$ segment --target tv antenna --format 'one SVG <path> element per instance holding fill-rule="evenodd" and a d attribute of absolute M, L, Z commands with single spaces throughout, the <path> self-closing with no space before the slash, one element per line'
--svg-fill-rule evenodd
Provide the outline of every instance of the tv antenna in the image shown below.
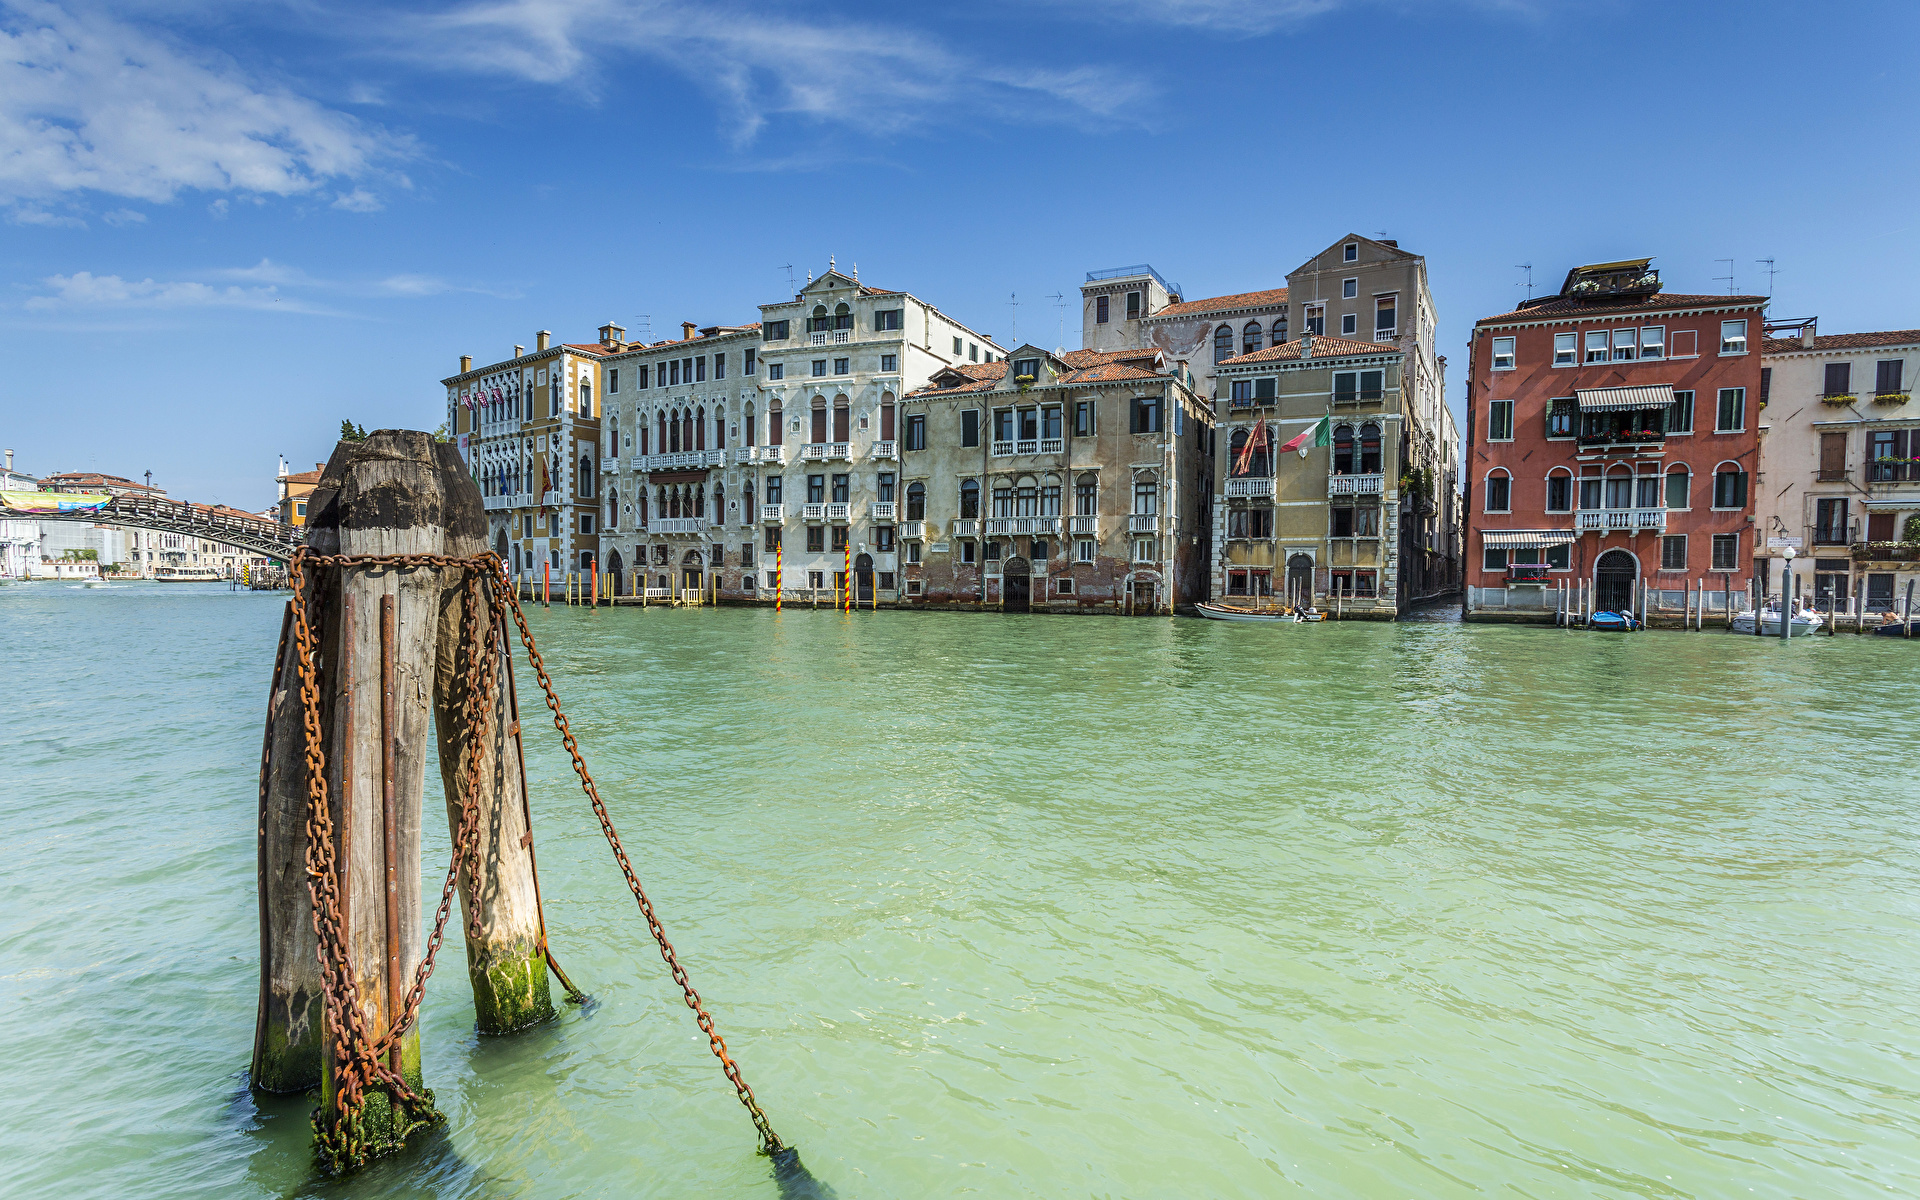
<path fill-rule="evenodd" d="M 1770 300 L 1773 296 L 1774 284 L 1774 277 L 1776 273 L 1775 259 L 1770 258 L 1762 260 L 1754 260 L 1759 264 L 1764 265 L 1767 270 L 1768 283 L 1767 288 L 1767 294 Z"/>
<path fill-rule="evenodd" d="M 1723 281 L 1727 283 L 1727 291 L 1730 296 L 1735 293 L 1734 258 L 1713 260 L 1717 263 L 1727 263 L 1729 273 L 1725 276 L 1714 276 L 1716 282 Z"/>
<path fill-rule="evenodd" d="M 1017 293 L 1010 293 L 1009 304 L 1013 311 L 1011 323 L 1010 345 L 1017 347 L 1019 343 L 1017 333 L 1017 310 L 1019 306 L 1017 299 Z"/>
<path fill-rule="evenodd" d="M 638 335 L 635 340 L 641 344 L 647 344 L 651 342 L 650 314 L 634 314 L 632 318 L 638 323 L 636 331 Z"/>
<path fill-rule="evenodd" d="M 1526 273 L 1524 283 L 1528 299 L 1531 299 L 1533 284 L 1533 263 L 1516 264 L 1515 269 L 1522 270 Z"/>
<path fill-rule="evenodd" d="M 794 275 L 794 265 L 790 263 L 784 265 L 783 269 L 785 270 L 788 276 L 790 290 L 797 292 L 798 288 Z"/>
<path fill-rule="evenodd" d="M 1047 297 L 1055 301 L 1059 314 L 1059 328 L 1057 345 L 1060 349 L 1064 349 L 1064 313 L 1065 299 L 1063 293 L 1054 293 Z"/>

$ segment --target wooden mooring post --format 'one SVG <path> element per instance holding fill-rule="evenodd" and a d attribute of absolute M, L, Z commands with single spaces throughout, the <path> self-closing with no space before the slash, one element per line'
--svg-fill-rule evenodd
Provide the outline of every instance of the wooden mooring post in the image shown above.
<path fill-rule="evenodd" d="M 482 936 L 465 938 L 479 1028 L 488 1033 L 509 1032 L 552 1016 L 520 758 L 502 656 L 482 695 L 492 714 L 485 743 L 475 749 L 463 700 L 465 659 L 461 640 L 467 568 L 381 564 L 306 567 L 303 599 L 312 641 L 320 733 L 341 898 L 339 915 L 352 970 L 353 1004 L 376 1041 L 401 1011 L 424 953 L 421 882 L 422 789 L 435 727 L 450 824 L 457 829 L 468 755 L 481 753 L 476 875 L 460 874 L 461 911 L 477 915 Z M 259 831 L 262 980 L 251 1078 L 262 1091 L 288 1092 L 320 1087 L 322 1120 L 333 1112 L 334 1069 L 307 873 L 309 783 L 297 647 L 288 633 L 270 694 Z M 360 443 L 339 444 L 309 502 L 309 547 L 321 555 L 434 555 L 469 558 L 482 553 L 486 527 L 480 494 L 451 446 L 418 432 L 379 430 Z M 373 1155 L 391 1151 L 404 1135 L 384 1090 L 368 1090 L 353 1136 Z M 415 1092 L 421 1088 L 418 1024 L 394 1051 L 392 1064 Z M 502 634 L 485 609 L 475 615 L 492 638 Z"/>

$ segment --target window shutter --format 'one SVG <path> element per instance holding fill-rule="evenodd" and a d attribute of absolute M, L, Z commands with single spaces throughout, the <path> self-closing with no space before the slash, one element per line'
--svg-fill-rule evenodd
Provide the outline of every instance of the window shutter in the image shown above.
<path fill-rule="evenodd" d="M 1825 392 L 1829 395 L 1844 394 L 1850 391 L 1850 363 L 1830 363 L 1825 365 Z"/>

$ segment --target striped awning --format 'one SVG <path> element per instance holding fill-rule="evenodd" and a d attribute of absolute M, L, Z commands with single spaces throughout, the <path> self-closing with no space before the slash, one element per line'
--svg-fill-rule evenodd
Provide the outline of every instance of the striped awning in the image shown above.
<path fill-rule="evenodd" d="M 1576 389 L 1578 405 L 1582 411 L 1613 411 L 1664 408 L 1674 402 L 1674 393 L 1670 384 L 1592 389 Z"/>
<path fill-rule="evenodd" d="M 1575 531 L 1569 530 L 1514 530 L 1482 531 L 1481 535 L 1484 547 L 1490 549 L 1512 549 L 1539 548 L 1570 543 L 1578 537 Z"/>

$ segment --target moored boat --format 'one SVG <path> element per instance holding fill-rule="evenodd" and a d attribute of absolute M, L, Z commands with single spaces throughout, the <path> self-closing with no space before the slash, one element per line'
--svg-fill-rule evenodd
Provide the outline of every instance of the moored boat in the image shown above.
<path fill-rule="evenodd" d="M 1215 620 L 1254 623 L 1306 623 L 1323 619 L 1321 614 L 1312 610 L 1298 611 L 1286 608 L 1250 608 L 1214 602 L 1200 602 L 1195 607 L 1201 616 Z"/>
<path fill-rule="evenodd" d="M 1810 635 L 1825 626 L 1825 619 L 1820 613 L 1796 602 L 1791 620 L 1790 636 L 1795 637 Z M 1779 601 L 1770 601 L 1761 610 L 1758 617 L 1761 636 L 1779 637 L 1782 632 Z M 1755 631 L 1756 613 L 1749 610 L 1735 615 L 1731 625 L 1732 633 L 1752 636 Z"/>
<path fill-rule="evenodd" d="M 1885 622 L 1869 631 L 1877 636 L 1920 639 L 1920 620 L 1906 621 L 1895 619 Z"/>
<path fill-rule="evenodd" d="M 1592 613 L 1588 619 L 1588 627 L 1593 630 L 1607 632 L 1630 632 L 1643 628 L 1631 612 L 1623 611 L 1616 612 L 1603 610 Z"/>
<path fill-rule="evenodd" d="M 158 582 L 222 582 L 222 576 L 212 567 L 156 567 L 153 573 L 153 581 Z"/>

